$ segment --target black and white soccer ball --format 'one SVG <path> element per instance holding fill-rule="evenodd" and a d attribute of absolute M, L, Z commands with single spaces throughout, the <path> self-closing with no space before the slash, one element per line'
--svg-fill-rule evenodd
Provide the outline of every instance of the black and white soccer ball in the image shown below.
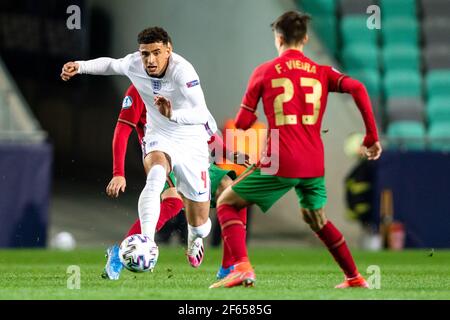
<path fill-rule="evenodd" d="M 119 256 L 121 261 L 125 268 L 133 272 L 144 272 L 153 271 L 158 259 L 159 251 L 156 243 L 147 236 L 140 234 L 135 234 L 124 239 L 121 244 L 119 250 Z"/>

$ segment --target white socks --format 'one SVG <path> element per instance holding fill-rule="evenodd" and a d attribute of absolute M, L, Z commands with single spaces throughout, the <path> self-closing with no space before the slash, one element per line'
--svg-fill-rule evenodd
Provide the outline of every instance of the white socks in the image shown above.
<path fill-rule="evenodd" d="M 198 238 L 204 238 L 208 236 L 211 230 L 211 226 L 212 224 L 210 218 L 208 218 L 207 222 L 202 225 L 195 227 L 192 226 L 188 224 L 188 241 L 191 242 Z"/>
<path fill-rule="evenodd" d="M 154 165 L 150 170 L 147 177 L 146 184 L 140 195 L 138 205 L 139 216 L 141 225 L 141 234 L 148 236 L 154 241 L 156 231 L 156 227 L 160 213 L 160 195 L 163 190 L 166 180 L 166 171 L 162 165 Z"/>

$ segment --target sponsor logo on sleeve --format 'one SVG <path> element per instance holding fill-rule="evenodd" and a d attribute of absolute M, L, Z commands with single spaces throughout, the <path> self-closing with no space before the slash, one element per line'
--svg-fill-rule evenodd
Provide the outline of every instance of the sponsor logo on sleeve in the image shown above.
<path fill-rule="evenodd" d="M 132 96 L 127 96 L 123 99 L 122 108 L 123 109 L 129 109 L 132 105 L 133 101 L 131 97 Z"/>
<path fill-rule="evenodd" d="M 186 84 L 188 88 L 190 88 L 196 86 L 200 84 L 199 80 L 195 80 L 191 81 L 186 83 Z"/>

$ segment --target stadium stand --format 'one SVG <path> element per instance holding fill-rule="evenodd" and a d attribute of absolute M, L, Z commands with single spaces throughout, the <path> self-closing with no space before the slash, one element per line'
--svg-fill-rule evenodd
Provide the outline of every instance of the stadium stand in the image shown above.
<path fill-rule="evenodd" d="M 0 58 L 0 190 L 1 197 L 0 206 L 0 247 L 43 247 L 46 243 L 50 189 L 52 157 L 52 146 L 46 141 L 47 133 L 41 129 L 39 124 L 32 114 L 29 107 L 17 88 L 12 78 Z"/>
<path fill-rule="evenodd" d="M 325 45 L 332 44 L 330 50 L 342 65 L 344 71 L 351 76 L 362 81 L 366 86 L 371 97 L 376 117 L 390 148 L 396 148 L 420 150 L 425 149 L 449 151 L 450 147 L 450 138 L 445 128 L 450 128 L 450 36 L 450 0 L 322 0 L 316 1 L 298 0 L 299 7 L 313 16 L 313 27 L 318 29 Z M 378 5 L 381 13 L 381 30 L 370 29 L 366 26 L 368 17 L 367 8 L 372 5 Z M 398 143 L 399 138 L 406 141 L 408 137 L 414 142 Z M 322 21 L 330 21 L 337 17 L 333 23 L 326 26 Z M 332 30 L 331 25 L 335 25 L 338 32 Z M 390 144 L 390 138 L 396 139 Z M 422 138 L 423 143 L 416 142 Z"/>

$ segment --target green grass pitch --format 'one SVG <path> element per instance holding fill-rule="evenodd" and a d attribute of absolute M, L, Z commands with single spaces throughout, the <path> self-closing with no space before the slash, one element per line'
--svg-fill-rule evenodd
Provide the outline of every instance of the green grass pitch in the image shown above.
<path fill-rule="evenodd" d="M 154 273 L 137 274 L 124 270 L 119 281 L 104 280 L 100 276 L 105 261 L 103 250 L 78 250 L 70 252 L 63 252 L 47 250 L 0 250 L 0 299 L 187 299 L 346 299 L 450 299 L 450 251 L 436 250 L 432 256 L 426 251 L 380 252 L 355 251 L 354 256 L 361 273 L 368 277 L 367 269 L 371 264 L 380 267 L 380 289 L 353 289 L 339 290 L 332 287 L 343 280 L 342 274 L 327 251 L 322 249 L 268 248 L 250 248 L 250 254 L 257 276 L 256 286 L 252 288 L 207 289 L 215 280 L 215 274 L 219 265 L 221 254 L 219 249 L 206 248 L 206 259 L 198 270 L 189 266 L 184 255 L 184 249 L 180 247 L 161 247 L 159 260 Z M 67 268 L 72 265 L 80 266 L 80 289 L 67 289 L 67 282 L 72 283 Z"/>

